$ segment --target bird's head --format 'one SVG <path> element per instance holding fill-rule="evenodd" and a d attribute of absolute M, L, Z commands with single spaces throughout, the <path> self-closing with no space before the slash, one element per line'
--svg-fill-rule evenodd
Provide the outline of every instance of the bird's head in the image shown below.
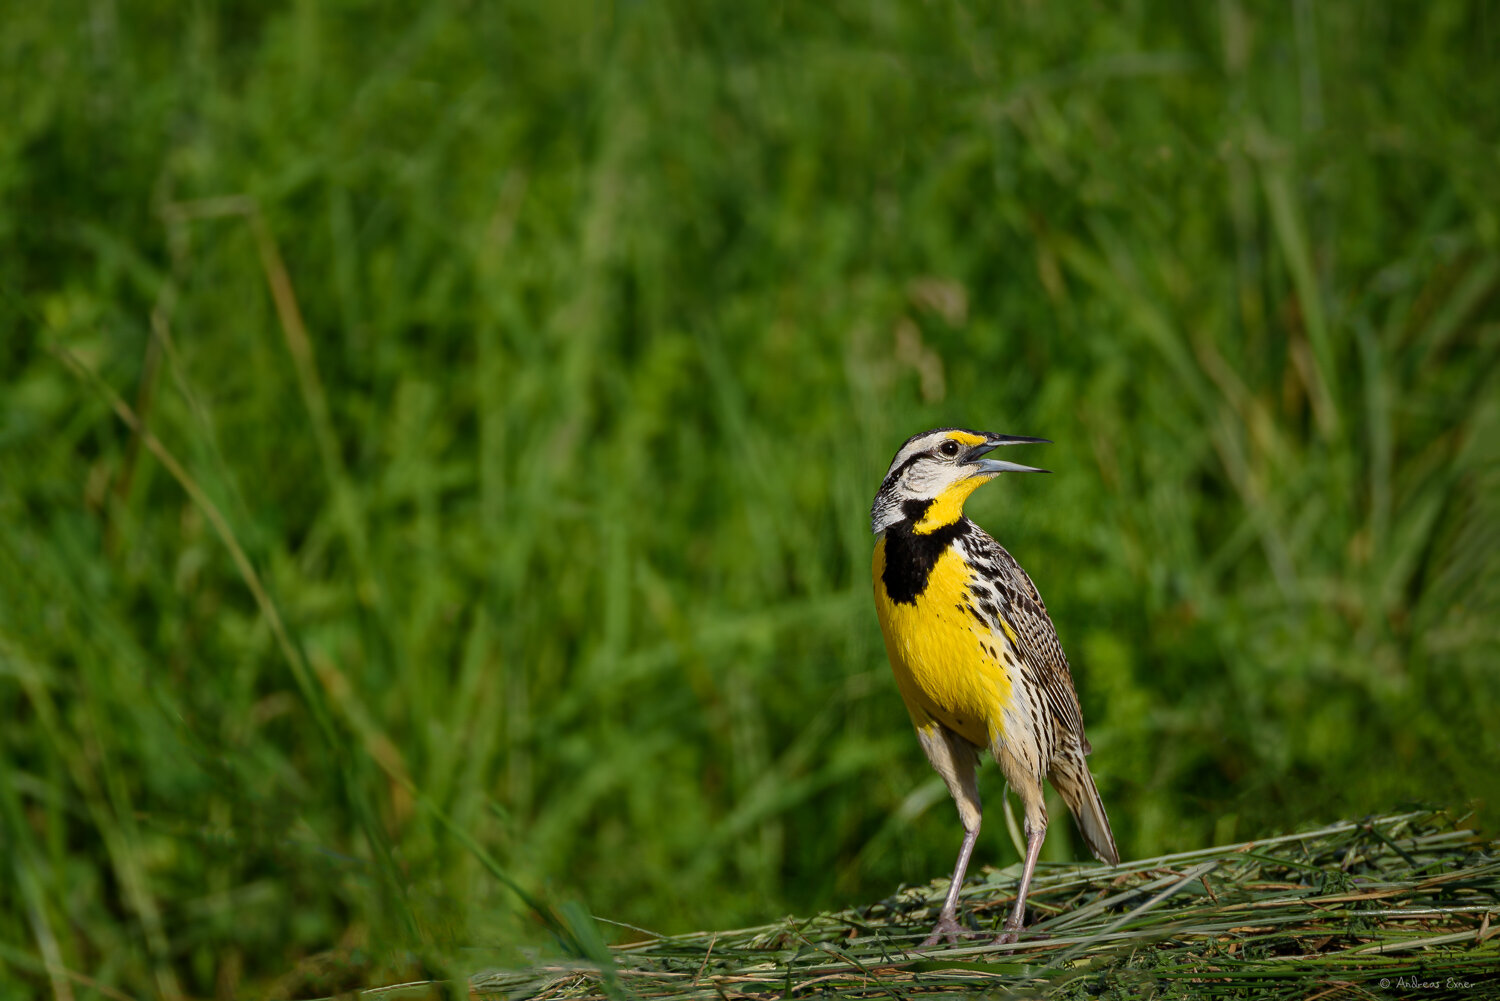
<path fill-rule="evenodd" d="M 1001 445 L 1050 442 L 1045 439 L 1006 435 L 955 428 L 942 428 L 913 435 L 896 453 L 871 508 L 871 531 L 878 535 L 894 525 L 909 521 L 911 530 L 922 535 L 961 519 L 965 500 L 979 486 L 1004 471 L 1041 472 L 1048 471 L 984 456 Z"/>

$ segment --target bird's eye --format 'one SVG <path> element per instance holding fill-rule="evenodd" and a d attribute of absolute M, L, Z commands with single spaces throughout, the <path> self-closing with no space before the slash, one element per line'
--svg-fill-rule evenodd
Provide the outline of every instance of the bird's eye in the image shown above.
<path fill-rule="evenodd" d="M 938 450 L 944 455 L 950 457 L 956 456 L 959 451 L 959 447 L 958 443 L 950 439 L 942 443 Z"/>

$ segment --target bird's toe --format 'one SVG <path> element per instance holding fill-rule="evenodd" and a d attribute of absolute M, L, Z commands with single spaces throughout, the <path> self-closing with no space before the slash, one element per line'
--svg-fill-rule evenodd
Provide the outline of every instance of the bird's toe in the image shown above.
<path fill-rule="evenodd" d="M 953 916 L 942 914 L 929 935 L 921 944 L 921 948 L 929 948 L 936 945 L 941 941 L 951 945 L 956 944 L 962 939 L 976 937 L 982 934 L 961 925 Z"/>

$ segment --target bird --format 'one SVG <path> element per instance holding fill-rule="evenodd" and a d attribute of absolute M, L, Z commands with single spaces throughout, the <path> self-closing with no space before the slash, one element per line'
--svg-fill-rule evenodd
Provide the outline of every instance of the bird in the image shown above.
<path fill-rule="evenodd" d="M 957 900 L 980 829 L 981 809 L 976 773 L 982 751 L 993 756 L 1024 808 L 1025 858 L 1014 905 L 995 943 L 1016 942 L 1022 930 L 1026 898 L 1047 829 L 1043 779 L 1049 779 L 1073 814 L 1087 846 L 1103 863 L 1119 863 L 1110 823 L 1085 757 L 1091 753 L 1067 659 L 1036 586 L 1010 553 L 964 514 L 964 503 L 974 490 L 1004 472 L 1049 472 L 985 456 L 1000 446 L 1051 443 L 1046 439 L 940 427 L 911 436 L 896 453 L 871 506 L 871 530 L 875 537 L 872 571 L 876 609 L 896 683 L 924 751 L 956 803 L 965 833 L 939 918 L 922 948 L 972 935 L 957 922 Z"/>

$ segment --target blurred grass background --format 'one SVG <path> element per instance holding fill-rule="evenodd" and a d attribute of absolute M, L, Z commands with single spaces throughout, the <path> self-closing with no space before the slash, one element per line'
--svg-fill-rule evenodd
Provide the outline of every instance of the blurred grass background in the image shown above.
<path fill-rule="evenodd" d="M 869 597 L 867 505 L 893 451 L 911 432 L 948 423 L 1055 439 L 1027 456 L 1056 475 L 1000 480 L 969 508 L 1034 574 L 1074 663 L 1102 791 L 1126 857 L 1196 847 L 1423 800 L 1495 811 L 1500 629 L 1500 17 L 1482 2 L 1066 5 L 555 3 L 127 3 L 11 4 L 0 48 L 0 784 L 0 994 L 248 996 L 317 955 L 374 967 L 334 977 L 376 979 L 402 956 L 467 970 L 549 940 L 479 854 L 531 893 L 668 933 L 863 902 L 947 872 L 961 830 L 895 696 Z M 982 864 L 1015 860 L 998 815 L 999 773 L 987 768 Z M 1068 822 L 1052 826 L 1047 858 L 1077 858 Z"/>

